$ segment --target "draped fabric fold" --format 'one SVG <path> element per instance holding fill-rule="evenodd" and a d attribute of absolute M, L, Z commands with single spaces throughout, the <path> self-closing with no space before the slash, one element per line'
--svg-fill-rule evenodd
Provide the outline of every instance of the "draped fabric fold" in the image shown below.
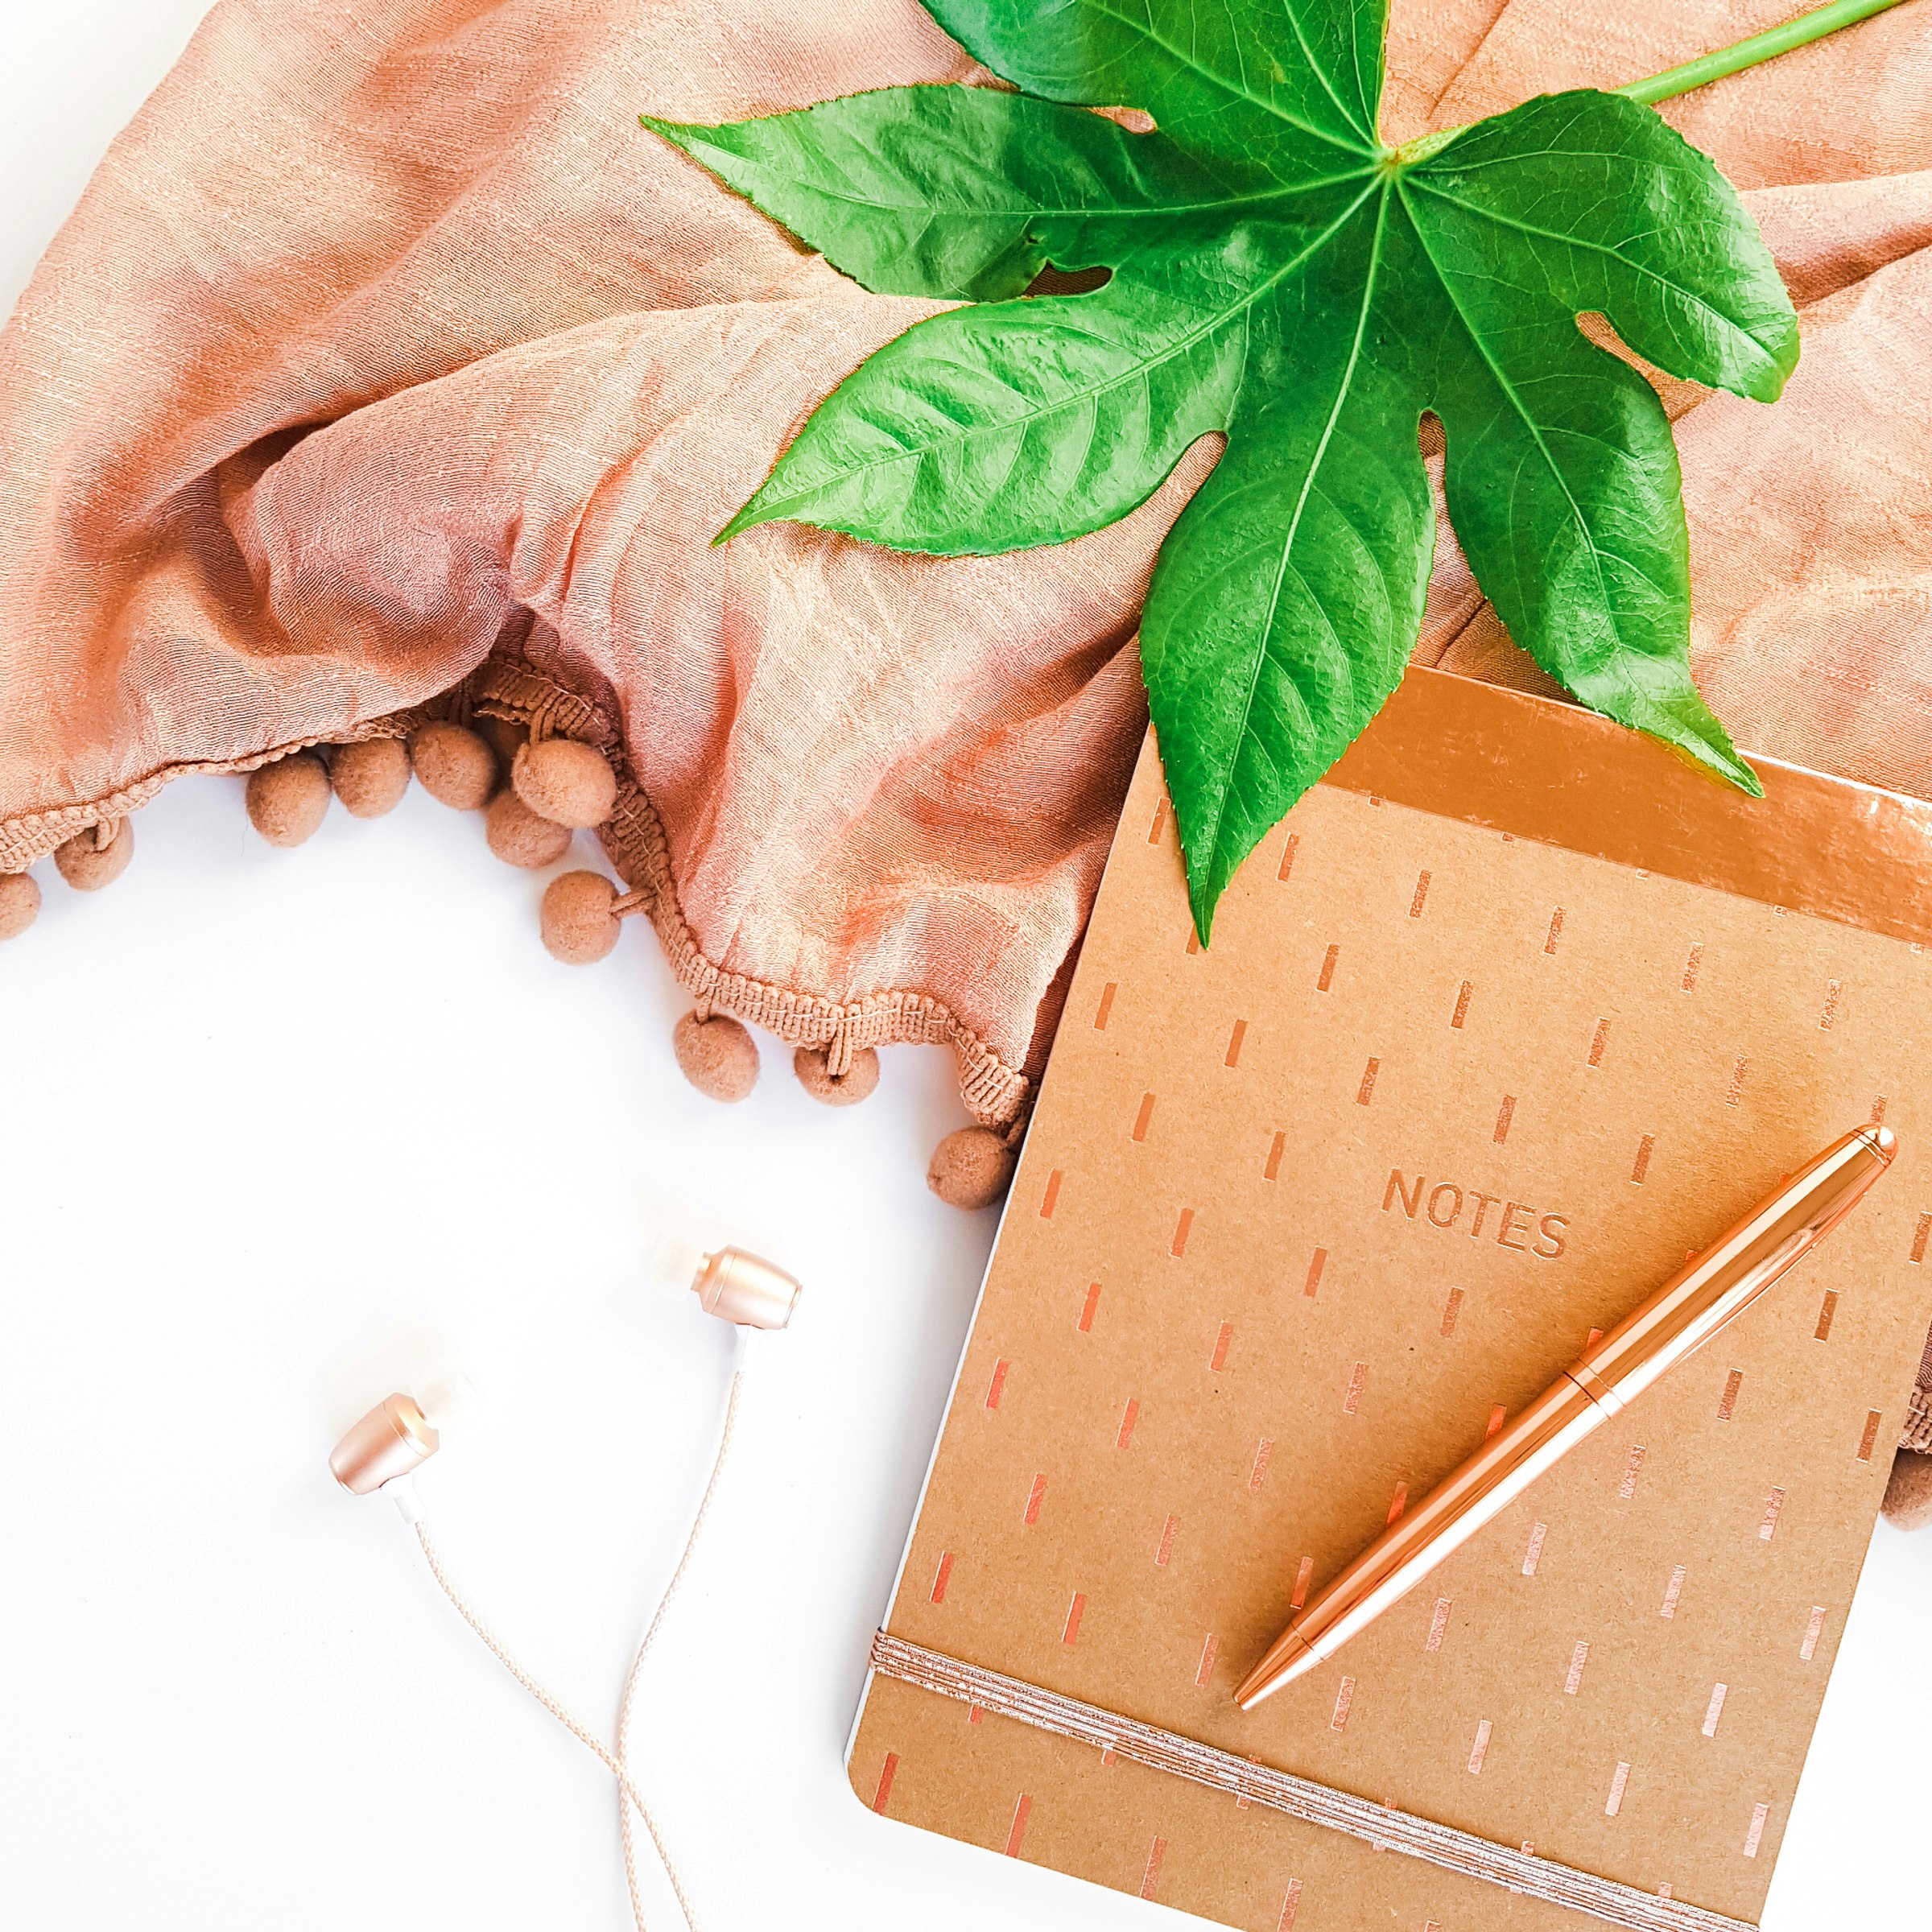
<path fill-rule="evenodd" d="M 987 80 L 912 0 L 221 0 L 168 79 L 110 151 L 0 340 L 0 867 L 16 869 L 184 770 L 242 768 L 287 745 L 362 736 L 460 691 L 543 689 L 601 720 L 650 829 L 658 925 L 686 982 L 795 1038 L 951 1038 L 975 1111 L 1002 1125 L 1022 1117 L 1146 719 L 1133 650 L 1137 609 L 1163 533 L 1217 452 L 1205 444 L 1135 516 L 1081 542 L 1015 557 L 947 560 L 895 555 L 791 525 L 708 542 L 830 386 L 933 305 L 865 295 L 637 123 L 640 110 L 684 121 L 745 118 L 870 87 Z M 1909 6 L 1664 109 L 1744 189 L 1804 316 L 1804 360 L 1775 409 L 1666 384 L 1683 457 L 1696 588 L 1694 665 L 1707 694 L 1745 746 L 1914 792 L 1932 784 L 1932 16 Z M 1455 125 L 1550 88 L 1631 79 L 1773 23 L 1790 0 L 1654 0 L 1590 14 L 1554 0 L 1397 0 L 1386 134 Z M 1538 684 L 1481 599 L 1445 522 L 1419 658 L 1480 676 Z"/>

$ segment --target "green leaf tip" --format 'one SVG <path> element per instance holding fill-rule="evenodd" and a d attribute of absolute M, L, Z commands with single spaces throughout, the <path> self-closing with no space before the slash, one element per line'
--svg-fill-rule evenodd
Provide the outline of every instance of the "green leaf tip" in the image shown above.
<path fill-rule="evenodd" d="M 711 539 L 712 547 L 722 546 L 740 535 L 766 521 L 766 518 L 757 510 L 755 497 L 741 508 Z"/>
<path fill-rule="evenodd" d="M 1223 453 L 1161 546 L 1141 626 L 1142 666 L 1203 943 L 1222 890 L 1250 850 L 1372 719 L 1401 677 L 1422 623 L 1436 518 L 1416 428 L 1426 411 L 1443 426 L 1443 488 L 1462 550 L 1510 635 L 1584 704 L 1668 742 L 1747 792 L 1757 784 L 1690 679 L 1689 543 L 1670 424 L 1648 382 L 1579 332 L 1577 317 L 1600 312 L 1635 356 L 1668 373 L 1769 402 L 1796 365 L 1797 317 L 1756 225 L 1715 166 L 1645 107 L 1614 93 L 1573 89 L 1389 151 L 1378 138 L 1386 0 L 1238 0 L 1203 11 L 1193 1 L 926 0 L 945 31 L 1013 88 L 894 88 L 716 129 L 652 126 L 869 291 L 968 303 L 919 323 L 876 352 L 822 402 L 718 542 L 760 522 L 793 519 L 901 550 L 964 556 L 1061 543 L 1112 523 L 1146 501 L 1202 436 L 1224 436 Z M 1019 299 L 1047 265 L 1111 270 L 1092 293 Z M 1157 131 L 1133 134 L 1088 107 L 1126 102 L 1152 115 Z"/>

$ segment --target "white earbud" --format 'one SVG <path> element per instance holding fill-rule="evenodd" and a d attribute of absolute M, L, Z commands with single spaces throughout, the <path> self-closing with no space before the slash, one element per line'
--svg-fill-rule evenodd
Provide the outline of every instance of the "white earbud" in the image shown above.
<path fill-rule="evenodd" d="M 411 1392 L 430 1425 L 440 1432 L 456 1422 L 469 1409 L 479 1392 L 477 1381 L 461 1364 L 449 1361 L 417 1380 Z"/>

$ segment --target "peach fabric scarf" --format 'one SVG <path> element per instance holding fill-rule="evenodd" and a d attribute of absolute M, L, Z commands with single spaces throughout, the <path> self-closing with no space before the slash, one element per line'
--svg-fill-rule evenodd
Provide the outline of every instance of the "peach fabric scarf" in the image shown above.
<path fill-rule="evenodd" d="M 801 1042 L 951 1041 L 972 1110 L 995 1125 L 1021 1118 L 1145 720 L 1133 644 L 1154 549 L 1215 452 L 1203 444 L 1150 505 L 1118 526 L 1057 550 L 958 562 L 892 555 L 800 526 L 766 527 L 719 551 L 707 542 L 838 378 L 935 305 L 865 295 L 637 124 L 638 110 L 698 121 L 764 114 L 866 88 L 986 78 L 910 0 L 224 0 L 99 170 L 0 341 L 0 869 L 15 869 L 185 770 L 243 769 L 290 746 L 387 731 L 450 700 L 541 718 L 609 746 L 630 785 L 612 848 L 694 992 Z M 1696 565 L 1698 675 L 1743 744 L 1893 786 L 1932 792 L 1932 10 L 1911 5 L 1666 109 L 1744 189 L 1805 315 L 1804 361 L 1775 410 L 1673 385 Z M 1483 115 L 1543 89 L 1638 76 L 1773 23 L 1794 0 L 1662 0 L 1587 10 L 1555 0 L 1397 0 L 1385 130 L 1393 138 Z M 1420 658 L 1488 677 L 1536 681 L 1480 598 L 1446 526 Z"/>

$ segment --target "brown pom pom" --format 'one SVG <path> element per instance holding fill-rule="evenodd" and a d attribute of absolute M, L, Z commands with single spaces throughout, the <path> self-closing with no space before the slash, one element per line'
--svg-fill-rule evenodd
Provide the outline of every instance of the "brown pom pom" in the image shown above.
<path fill-rule="evenodd" d="M 528 725 L 518 721 L 480 715 L 474 720 L 473 729 L 488 741 L 497 758 L 502 771 L 507 773 L 511 768 L 518 753 L 530 738 Z"/>
<path fill-rule="evenodd" d="M 760 1065 L 758 1048 L 747 1029 L 736 1019 L 720 1013 L 702 1021 L 695 1011 L 679 1019 L 674 1031 L 674 1051 L 681 1071 L 696 1089 L 718 1101 L 737 1102 L 748 1096 L 756 1084 Z"/>
<path fill-rule="evenodd" d="M 0 874 L 0 942 L 20 935 L 34 923 L 41 903 L 41 891 L 36 881 L 27 872 Z"/>
<path fill-rule="evenodd" d="M 514 791 L 505 791 L 491 801 L 485 814 L 486 839 L 491 851 L 506 863 L 528 869 L 542 869 L 561 858 L 570 846 L 570 829 L 548 821 L 532 812 Z"/>
<path fill-rule="evenodd" d="M 1932 1525 L 1932 1456 L 1901 1449 L 1895 1457 L 1881 1506 L 1885 1517 L 1901 1530 L 1918 1530 Z"/>
<path fill-rule="evenodd" d="M 126 869 L 133 855 L 134 839 L 130 821 L 123 819 L 102 821 L 57 847 L 54 855 L 56 865 L 68 884 L 76 890 L 97 890 L 112 883 Z"/>
<path fill-rule="evenodd" d="M 545 890 L 540 914 L 542 941 L 548 952 L 559 960 L 572 964 L 591 964 L 606 957 L 615 946 L 620 933 L 620 922 L 610 909 L 617 896 L 617 887 L 604 875 L 588 870 L 573 870 L 557 876 Z"/>
<path fill-rule="evenodd" d="M 516 754 L 511 779 L 518 795 L 535 813 L 556 824 L 576 828 L 588 828 L 601 824 L 611 814 L 617 799 L 617 777 L 603 754 L 592 746 L 560 737 L 529 745 Z"/>
<path fill-rule="evenodd" d="M 336 796 L 351 815 L 359 819 L 374 819 L 391 811 L 402 799 L 410 782 L 411 765 L 407 749 L 399 739 L 374 738 L 336 747 L 329 762 L 329 776 Z"/>
<path fill-rule="evenodd" d="M 319 757 L 304 751 L 287 757 L 250 774 L 246 795 L 247 813 L 255 829 L 270 844 L 286 848 L 299 845 L 313 835 L 324 821 L 330 796 L 329 775 Z"/>
<path fill-rule="evenodd" d="M 799 1082 L 813 1098 L 831 1106 L 846 1106 L 863 1100 L 876 1089 L 879 1077 L 879 1059 L 875 1049 L 861 1048 L 852 1055 L 847 1072 L 836 1077 L 829 1071 L 826 1049 L 801 1046 L 795 1052 L 794 1068 Z"/>
<path fill-rule="evenodd" d="M 416 777 L 433 798 L 457 810 L 479 810 L 487 804 L 496 790 L 499 775 L 496 758 L 489 744 L 474 731 L 450 722 L 433 722 L 419 729 L 409 740 L 409 754 Z"/>
<path fill-rule="evenodd" d="M 1014 1154 L 997 1133 L 980 1125 L 956 1130 L 939 1141 L 928 1168 L 927 1182 L 932 1191 L 947 1203 L 963 1209 L 977 1209 L 993 1204 L 1002 1196 L 1010 1182 L 1014 1164 Z"/>

